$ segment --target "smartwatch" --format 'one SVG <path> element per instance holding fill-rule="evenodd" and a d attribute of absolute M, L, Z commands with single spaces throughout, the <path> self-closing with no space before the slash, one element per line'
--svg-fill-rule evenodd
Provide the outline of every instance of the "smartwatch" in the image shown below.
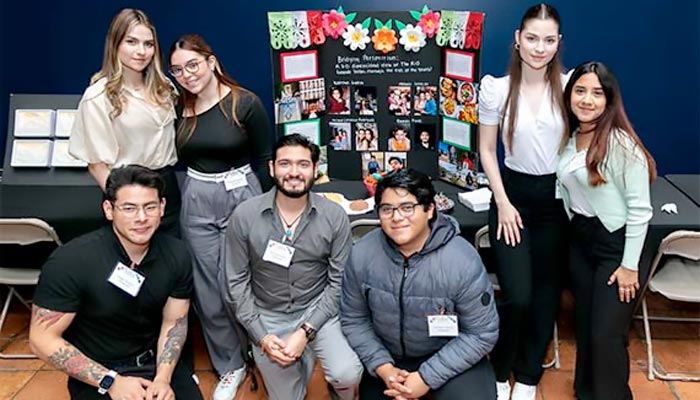
<path fill-rule="evenodd" d="M 117 371 L 111 370 L 99 381 L 98 392 L 101 396 L 102 395 L 106 394 L 113 384 L 117 375 Z"/>
<path fill-rule="evenodd" d="M 304 330 L 307 340 L 310 342 L 314 340 L 317 332 L 315 328 L 313 328 L 310 324 L 306 323 L 302 324 L 301 329 Z"/>

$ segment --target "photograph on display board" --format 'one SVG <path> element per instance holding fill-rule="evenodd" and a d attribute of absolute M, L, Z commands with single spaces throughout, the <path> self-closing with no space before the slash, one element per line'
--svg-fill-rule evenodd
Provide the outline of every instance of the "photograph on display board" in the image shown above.
<path fill-rule="evenodd" d="M 310 119 L 322 117 L 326 113 L 325 96 L 325 83 L 323 78 L 316 79 L 299 82 L 299 93 L 301 100 L 301 107 L 302 119 Z"/>
<path fill-rule="evenodd" d="M 387 101 L 389 113 L 396 116 L 408 116 L 411 112 L 411 86 L 389 86 L 388 91 Z"/>
<path fill-rule="evenodd" d="M 416 123 L 414 125 L 414 142 L 413 150 L 426 151 L 435 151 L 436 135 L 436 124 Z"/>
<path fill-rule="evenodd" d="M 441 77 L 439 86 L 440 90 L 439 100 L 440 104 L 440 114 L 449 117 L 456 118 L 458 114 L 457 107 L 457 83 L 453 78 Z"/>
<path fill-rule="evenodd" d="M 400 124 L 396 123 L 392 129 L 388 141 L 388 151 L 396 151 L 403 152 L 411 150 L 411 145 L 410 132 L 409 128 L 407 124 Z"/>
<path fill-rule="evenodd" d="M 356 86 L 354 89 L 354 108 L 357 114 L 362 116 L 373 115 L 376 113 L 378 108 L 377 103 L 377 88 L 373 86 Z"/>
<path fill-rule="evenodd" d="M 369 174 L 380 173 L 384 172 L 384 152 L 362 152 L 361 155 L 361 159 L 362 177 L 363 179 L 369 175 Z"/>
<path fill-rule="evenodd" d="M 336 86 L 331 86 L 329 92 L 329 108 L 328 110 L 329 114 L 339 114 L 346 115 L 350 113 L 349 95 L 350 91 L 348 86 L 340 85 Z"/>
<path fill-rule="evenodd" d="M 320 119 L 313 119 L 311 120 L 301 121 L 284 124 L 284 134 L 287 135 L 295 134 L 299 134 L 309 139 L 313 143 L 317 145 L 321 145 L 320 132 Z"/>
<path fill-rule="evenodd" d="M 387 152 L 384 154 L 385 160 L 385 171 L 389 172 L 408 167 L 407 158 L 407 152 Z"/>
<path fill-rule="evenodd" d="M 288 83 L 282 83 L 278 85 L 276 94 L 275 105 L 275 111 L 276 123 L 280 124 L 288 122 L 300 121 L 302 118 L 302 102 L 299 91 L 299 82 L 290 82 Z"/>
<path fill-rule="evenodd" d="M 317 182 L 324 177 L 328 175 L 328 146 L 319 146 L 320 153 L 318 165 L 317 170 L 317 175 L 316 180 Z"/>
<path fill-rule="evenodd" d="M 439 178 L 457 186 L 467 189 L 472 190 L 477 188 L 477 153 L 445 142 L 438 142 L 438 164 Z"/>
<path fill-rule="evenodd" d="M 373 122 L 359 122 L 354 124 L 355 130 L 354 129 L 355 137 L 355 149 L 359 151 L 375 151 L 379 149 L 378 142 L 379 135 L 378 132 L 377 124 Z"/>
<path fill-rule="evenodd" d="M 423 115 L 432 116 L 437 115 L 437 101 L 438 95 L 436 86 L 416 86 L 414 97 L 414 115 Z"/>
<path fill-rule="evenodd" d="M 335 150 L 338 150 L 342 151 L 351 150 L 352 137 L 351 130 L 351 123 L 347 122 L 329 122 L 331 136 L 329 145 Z"/>

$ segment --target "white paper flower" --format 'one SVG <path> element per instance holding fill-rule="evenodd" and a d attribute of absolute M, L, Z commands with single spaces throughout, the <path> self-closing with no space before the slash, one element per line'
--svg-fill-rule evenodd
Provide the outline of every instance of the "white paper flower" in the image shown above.
<path fill-rule="evenodd" d="M 404 46 L 404 48 L 407 52 L 409 51 L 418 52 L 426 43 L 426 36 L 422 31 L 420 27 L 416 26 L 415 27 L 411 24 L 407 24 L 404 28 L 400 30 L 400 38 L 399 43 Z"/>
<path fill-rule="evenodd" d="M 354 25 L 348 25 L 345 32 L 341 35 L 344 39 L 343 45 L 350 47 L 351 50 L 354 51 L 358 49 L 365 50 L 366 46 L 370 41 L 370 37 L 368 36 L 369 30 L 361 27 L 363 26 L 359 23 Z"/>

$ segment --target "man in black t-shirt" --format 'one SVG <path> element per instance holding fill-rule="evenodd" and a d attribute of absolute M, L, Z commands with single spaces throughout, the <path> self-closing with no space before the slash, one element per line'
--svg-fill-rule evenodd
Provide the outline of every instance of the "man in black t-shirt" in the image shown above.
<path fill-rule="evenodd" d="M 192 275 L 189 255 L 181 241 L 166 234 L 156 233 L 165 209 L 164 182 L 158 173 L 140 166 L 127 166 L 113 169 L 107 179 L 103 210 L 111 225 L 82 236 L 57 249 L 44 265 L 34 300 L 30 330 L 30 344 L 34 352 L 48 363 L 69 375 L 68 388 L 72 399 L 175 399 L 202 399 L 189 367 L 178 361 L 187 333 L 187 318 L 192 288 Z"/>

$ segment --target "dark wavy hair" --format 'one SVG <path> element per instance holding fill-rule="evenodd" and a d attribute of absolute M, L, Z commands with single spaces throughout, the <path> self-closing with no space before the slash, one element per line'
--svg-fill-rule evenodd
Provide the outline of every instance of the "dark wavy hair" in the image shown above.
<path fill-rule="evenodd" d="M 118 190 L 125 186 L 132 185 L 136 185 L 157 190 L 159 199 L 164 198 L 165 188 L 165 181 L 158 172 L 142 166 L 136 165 L 128 165 L 116 168 L 111 170 L 107 178 L 105 188 L 105 199 L 113 203 L 116 199 Z"/>
<path fill-rule="evenodd" d="M 393 188 L 400 188 L 405 190 L 416 197 L 418 203 L 423 206 L 424 211 L 428 210 L 431 204 L 435 205 L 435 190 L 433 186 L 431 178 L 427 175 L 421 172 L 411 168 L 407 168 L 398 170 L 388 174 L 381 180 L 377 184 L 375 195 L 375 203 L 377 208 L 381 203 L 383 194 L 386 189 Z M 436 211 L 429 222 L 433 222 L 437 217 Z"/>
<path fill-rule="evenodd" d="M 293 133 L 295 134 L 286 135 L 279 138 L 275 144 L 273 149 L 272 158 L 273 164 L 277 158 L 277 152 L 280 148 L 290 146 L 300 146 L 305 148 L 310 151 L 313 164 L 317 164 L 320 158 L 320 150 L 319 146 L 312 142 L 306 137 L 297 133 Z"/>

